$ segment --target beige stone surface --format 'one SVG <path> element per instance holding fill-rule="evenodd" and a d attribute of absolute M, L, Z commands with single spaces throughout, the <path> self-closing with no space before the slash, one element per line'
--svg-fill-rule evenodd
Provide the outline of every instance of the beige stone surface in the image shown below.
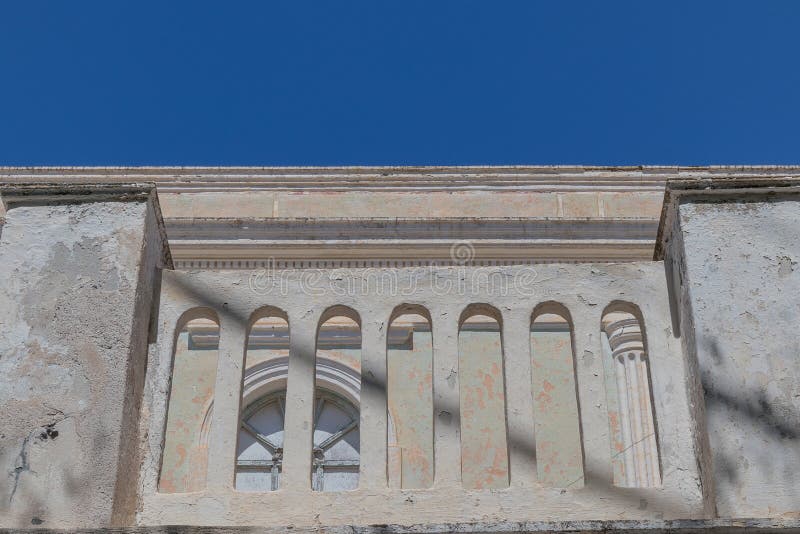
<path fill-rule="evenodd" d="M 284 463 L 283 487 L 279 492 L 243 493 L 221 485 L 191 494 L 160 494 L 155 489 L 153 464 L 159 459 L 167 397 L 156 388 L 149 397 L 148 453 L 143 472 L 143 502 L 138 518 L 139 524 L 188 523 L 331 525 L 448 521 L 616 518 L 697 517 L 705 513 L 696 469 L 698 453 L 685 440 L 692 432 L 684 368 L 678 343 L 669 328 L 669 313 L 663 265 L 657 261 L 631 264 L 591 265 L 537 265 L 533 292 L 493 293 L 486 284 L 491 268 L 396 269 L 399 287 L 414 287 L 413 291 L 395 295 L 381 293 L 349 294 L 346 287 L 360 287 L 369 270 L 357 269 L 321 279 L 303 278 L 300 271 L 290 271 L 283 287 L 250 283 L 257 272 L 169 272 L 162 287 L 159 345 L 151 354 L 149 384 L 158 386 L 169 373 L 170 336 L 180 315 L 198 306 L 213 306 L 222 317 L 222 339 L 231 338 L 230 355 L 243 354 L 242 327 L 225 328 L 232 323 L 246 322 L 265 302 L 286 312 L 291 330 L 287 414 L 305 412 L 311 404 L 298 391 L 314 384 L 314 368 L 308 366 L 307 350 L 313 351 L 316 330 L 325 310 L 345 305 L 359 314 L 363 333 L 362 358 L 373 366 L 386 357 L 386 339 L 373 333 L 386 330 L 393 311 L 403 303 L 417 303 L 430 311 L 433 329 L 434 487 L 399 491 L 388 486 L 386 404 L 381 411 L 372 409 L 386 393 L 386 382 L 366 380 L 377 391 L 361 405 L 361 441 L 362 465 L 359 488 L 345 492 L 313 492 L 310 487 L 310 442 L 311 425 L 286 415 L 285 454 L 296 457 Z M 501 313 L 504 351 L 514 354 L 525 346 L 528 369 L 507 365 L 524 359 L 503 360 L 503 377 L 527 374 L 527 396 L 515 393 L 513 398 L 529 407 L 506 403 L 500 419 L 517 421 L 508 414 L 534 412 L 530 389 L 530 316 L 537 303 L 556 300 L 569 309 L 575 328 L 576 373 L 585 453 L 589 459 L 584 488 L 552 488 L 536 482 L 499 489 L 469 489 L 462 486 L 460 382 L 470 378 L 459 369 L 458 319 L 470 304 L 486 303 Z M 629 300 L 639 304 L 648 327 L 648 341 L 661 356 L 653 362 L 653 394 L 658 422 L 664 478 L 661 487 L 625 489 L 613 485 L 600 331 L 602 309 L 614 300 Z M 516 480 L 513 466 L 526 465 L 518 459 L 530 454 L 535 437 L 517 433 L 524 425 L 508 425 L 510 479 Z M 499 267 L 500 280 L 531 275 L 531 268 Z M 242 371 L 225 384 L 225 391 L 238 398 Z M 232 476 L 233 464 L 218 463 L 220 481 Z M 236 422 L 237 402 L 223 415 L 216 411 L 214 416 Z M 506 318 L 516 324 L 519 313 L 526 317 L 519 329 L 505 330 Z M 460 279 L 479 281 L 476 287 L 457 290 Z M 286 507 L 287 501 L 304 504 Z"/>
<path fill-rule="evenodd" d="M 160 200 L 164 217 L 168 219 L 175 218 L 199 217 L 244 218 L 273 217 L 274 193 L 261 191 L 249 191 L 247 192 L 204 192 L 182 193 L 160 193 Z"/>
<path fill-rule="evenodd" d="M 600 200 L 602 207 L 602 216 L 610 218 L 621 217 L 636 217 L 657 219 L 660 214 L 663 198 L 663 192 L 644 192 L 633 194 L 626 192 L 605 192 L 600 194 Z"/>
<path fill-rule="evenodd" d="M 317 217 L 324 218 L 339 217 L 343 218 L 394 217 L 418 218 L 445 217 L 554 217 L 558 215 L 558 200 L 555 194 L 547 192 L 515 192 L 463 191 L 443 192 L 439 191 L 375 192 L 352 191 L 348 192 L 291 192 L 277 194 L 275 215 L 279 217 Z"/>
<path fill-rule="evenodd" d="M 149 187 L 128 187 L 126 193 L 80 188 L 81 203 L 54 204 L 46 200 L 50 192 L 60 195 L 71 192 L 69 188 L 39 188 L 16 190 L 0 240 L 0 375 L 0 473 L 0 526 L 17 527 L 36 525 L 65 527 L 131 525 L 138 494 L 136 482 L 140 459 L 137 434 L 156 270 L 162 263 L 164 242 Z M 116 201 L 109 197 L 134 193 L 136 200 Z"/>
<path fill-rule="evenodd" d="M 709 489 L 718 514 L 735 517 L 797 515 L 800 493 L 796 467 L 800 464 L 800 370 L 798 329 L 800 280 L 800 251 L 797 222 L 800 215 L 800 183 L 788 180 L 767 180 L 744 183 L 721 182 L 704 184 L 700 191 L 695 184 L 676 183 L 672 201 L 666 206 L 662 242 L 671 265 L 682 338 L 690 362 L 697 368 L 697 391 L 703 396 L 696 415 L 707 450 L 706 477 L 713 483 Z"/>

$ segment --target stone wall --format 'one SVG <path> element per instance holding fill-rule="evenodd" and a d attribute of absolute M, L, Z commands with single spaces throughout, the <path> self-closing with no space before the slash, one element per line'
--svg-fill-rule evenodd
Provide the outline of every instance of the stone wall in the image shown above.
<path fill-rule="evenodd" d="M 797 472 L 800 461 L 800 345 L 797 326 L 800 319 L 800 227 L 800 195 L 795 182 L 772 180 L 745 182 L 727 181 L 704 183 L 677 183 L 670 185 L 664 220 L 663 251 L 667 258 L 685 350 L 693 370 L 695 415 L 702 440 L 704 478 L 719 517 L 769 516 L 800 513 L 800 483 Z"/>
<path fill-rule="evenodd" d="M 0 375 L 3 381 L 0 398 L 0 526 L 105 526 L 131 524 L 137 496 L 136 480 L 139 468 L 139 449 L 136 434 L 154 295 L 157 291 L 159 266 L 169 263 L 157 202 L 151 186 L 71 188 L 40 186 L 0 188 L 7 210 L 0 248 Z"/>

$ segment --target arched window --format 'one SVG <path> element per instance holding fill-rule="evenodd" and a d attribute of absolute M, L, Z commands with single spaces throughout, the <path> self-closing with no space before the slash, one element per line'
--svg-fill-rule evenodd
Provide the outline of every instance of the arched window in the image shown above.
<path fill-rule="evenodd" d="M 470 489 L 508 487 L 508 458 L 503 365 L 503 351 L 500 326 L 501 317 L 499 311 L 488 305 L 472 305 L 465 310 L 460 318 L 458 339 L 459 353 L 458 373 L 460 393 L 462 476 L 462 486 Z"/>
<path fill-rule="evenodd" d="M 388 462 L 389 486 L 395 488 L 428 488 L 432 486 L 434 474 L 432 377 L 433 373 L 433 354 L 431 324 L 428 311 L 418 306 L 401 306 L 396 309 L 390 320 L 387 345 L 388 387 Z"/>
<path fill-rule="evenodd" d="M 240 427 L 238 434 L 235 488 L 240 491 L 269 491 L 278 489 L 283 456 L 283 441 L 285 394 L 289 349 L 289 326 L 286 315 L 281 311 L 271 307 L 258 312 L 248 335 L 242 391 Z"/>
<path fill-rule="evenodd" d="M 653 487 L 661 484 L 660 465 L 658 454 L 656 428 L 653 408 L 646 338 L 638 308 L 630 304 L 616 303 L 607 308 L 602 319 L 602 328 L 605 354 L 606 383 L 610 430 L 612 437 L 612 453 L 615 485 L 626 487 Z"/>
<path fill-rule="evenodd" d="M 535 436 L 538 479 L 542 484 L 553 487 L 574 488 L 584 486 L 583 455 L 575 374 L 575 366 L 570 315 L 565 307 L 556 303 L 546 303 L 537 307 L 532 316 L 531 329 L 532 387 L 534 406 Z"/>
<path fill-rule="evenodd" d="M 356 489 L 358 485 L 360 453 L 360 414 L 357 408 L 360 396 L 361 344 L 360 318 L 356 312 L 346 307 L 336 307 L 328 310 L 323 314 L 317 336 L 316 363 L 316 382 L 312 463 L 312 488 L 317 491 L 336 491 Z"/>
<path fill-rule="evenodd" d="M 219 323 L 213 311 L 206 309 L 197 309 L 186 313 L 178 323 L 175 345 L 162 465 L 159 480 L 159 491 L 165 493 L 175 493 L 199 491 L 205 488 L 207 468 L 207 416 L 213 402 L 218 360 L 219 338 Z"/>

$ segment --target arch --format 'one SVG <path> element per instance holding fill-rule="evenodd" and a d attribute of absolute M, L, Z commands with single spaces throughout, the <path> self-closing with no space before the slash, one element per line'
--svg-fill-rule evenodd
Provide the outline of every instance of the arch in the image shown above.
<path fill-rule="evenodd" d="M 243 371 L 242 400 L 241 404 L 242 408 L 246 407 L 252 399 L 260 397 L 269 392 L 284 388 L 288 369 L 289 347 L 291 332 L 288 315 L 285 311 L 273 306 L 263 306 L 252 313 L 248 322 L 245 364 Z"/>
<path fill-rule="evenodd" d="M 509 483 L 508 462 L 508 443 L 505 404 L 505 381 L 503 360 L 502 315 L 498 309 L 486 303 L 469 304 L 459 316 L 458 352 L 462 470 L 462 486 L 471 489 L 490 489 L 507 487 Z"/>
<path fill-rule="evenodd" d="M 250 315 L 247 332 L 245 362 L 242 372 L 239 425 L 237 434 L 235 478 L 235 489 L 239 491 L 268 491 L 277 489 L 282 465 L 283 435 L 283 403 L 278 392 L 285 391 L 288 372 L 290 328 L 287 314 L 275 306 L 263 306 Z"/>
<path fill-rule="evenodd" d="M 358 312 L 352 308 L 345 305 L 333 305 L 324 310 L 319 319 L 317 329 L 317 334 L 322 326 L 331 319 L 338 316 L 344 317 L 350 319 L 357 324 L 360 330 L 362 324 L 360 316 Z"/>
<path fill-rule="evenodd" d="M 159 493 L 177 493 L 199 491 L 205 487 L 208 457 L 207 432 L 209 425 L 209 412 L 213 403 L 219 348 L 219 318 L 212 308 L 199 307 L 185 311 L 178 320 L 173 341 L 173 353 L 169 395 L 161 469 L 159 476 Z"/>
<path fill-rule="evenodd" d="M 361 356 L 362 340 L 360 315 L 353 309 L 343 305 L 336 305 L 328 308 L 321 314 L 316 331 L 315 354 L 315 371 L 314 428 L 312 462 L 312 489 L 318 491 L 338 491 L 356 489 L 358 485 L 359 473 L 360 435 L 359 405 L 361 381 Z"/>
<path fill-rule="evenodd" d="M 498 329 L 502 330 L 503 321 L 501 312 L 495 307 L 489 304 L 483 303 L 474 303 L 465 307 L 459 318 L 459 329 L 460 331 L 465 322 L 476 316 L 486 316 L 496 321 Z"/>
<path fill-rule="evenodd" d="M 433 427 L 433 352 L 431 318 L 429 311 L 423 305 L 401 304 L 394 309 L 389 318 L 387 336 L 387 356 L 388 444 L 388 470 L 390 487 L 401 488 L 427 488 L 433 486 L 434 468 Z"/>
<path fill-rule="evenodd" d="M 531 315 L 530 336 L 532 393 L 534 406 L 535 439 L 538 479 L 544 485 L 552 487 L 581 487 L 584 479 L 584 463 L 577 386 L 573 321 L 568 309 L 561 303 L 550 301 L 538 304 Z"/>
<path fill-rule="evenodd" d="M 615 485 L 626 487 L 655 487 L 661 485 L 661 477 L 657 427 L 654 413 L 648 347 L 643 315 L 637 305 L 624 301 L 613 301 L 604 309 L 600 325 L 604 351 L 604 363 L 608 404 L 609 430 L 612 437 L 612 462 Z"/>

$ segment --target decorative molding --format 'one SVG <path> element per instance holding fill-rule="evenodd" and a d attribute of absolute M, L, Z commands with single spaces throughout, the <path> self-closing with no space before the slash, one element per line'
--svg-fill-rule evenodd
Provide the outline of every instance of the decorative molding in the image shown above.
<path fill-rule="evenodd" d="M 112 201 L 121 202 L 146 202 L 155 194 L 155 186 L 151 183 L 84 183 L 76 184 L 55 182 L 53 183 L 0 183 L 0 197 L 6 210 L 18 206 Z"/>
<path fill-rule="evenodd" d="M 40 181 L 68 183 L 145 181 L 156 183 L 160 192 L 250 191 L 255 189 L 286 190 L 470 190 L 492 189 L 509 190 L 578 191 L 626 190 L 661 191 L 669 178 L 695 179 L 724 176 L 751 177 L 776 176 L 800 176 L 800 166 L 720 166 L 698 167 L 662 166 L 446 166 L 412 167 L 387 166 L 383 167 L 0 167 L 0 180 L 21 183 Z"/>
<path fill-rule="evenodd" d="M 398 267 L 459 264 L 482 265 L 501 265 L 567 261 L 622 261 L 651 259 L 657 223 L 649 219 L 539 219 L 525 218 L 491 219 L 469 218 L 436 219 L 172 219 L 169 226 L 170 247 L 178 269 L 327 268 Z"/>
<path fill-rule="evenodd" d="M 18 182 L 0 182 L 0 228 L 4 225 L 7 212 L 15 207 L 104 202 L 135 202 L 148 203 L 152 211 L 161 241 L 161 256 L 160 265 L 169 268 L 173 268 L 173 261 L 170 252 L 165 224 L 161 210 L 156 187 L 153 183 L 139 182 L 92 182 L 88 183 L 46 182 L 38 182 L 24 183 Z"/>
<path fill-rule="evenodd" d="M 686 198 L 701 202 L 719 202 L 729 200 L 737 200 L 744 201 L 748 195 L 751 200 L 771 196 L 791 194 L 800 194 L 800 175 L 796 172 L 783 174 L 775 172 L 768 175 L 752 176 L 729 175 L 717 177 L 709 177 L 693 179 L 673 178 L 668 181 L 665 187 L 665 192 L 655 245 L 653 259 L 664 260 L 668 242 L 671 238 L 672 227 L 678 204 Z"/>

